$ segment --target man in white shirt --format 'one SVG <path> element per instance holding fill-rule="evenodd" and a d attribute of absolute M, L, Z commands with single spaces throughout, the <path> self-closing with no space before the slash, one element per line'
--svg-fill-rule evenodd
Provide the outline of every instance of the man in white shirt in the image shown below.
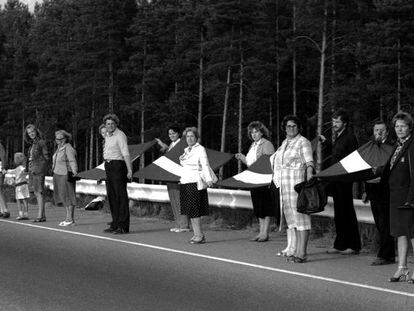
<path fill-rule="evenodd" d="M 118 128 L 119 122 L 119 118 L 114 114 L 108 114 L 103 119 L 107 132 L 105 138 L 104 151 L 104 155 L 106 178 L 106 189 L 112 217 L 112 222 L 109 228 L 103 231 L 117 234 L 125 234 L 129 232 L 130 219 L 127 189 L 127 181 L 132 178 L 132 168 L 126 135 Z"/>

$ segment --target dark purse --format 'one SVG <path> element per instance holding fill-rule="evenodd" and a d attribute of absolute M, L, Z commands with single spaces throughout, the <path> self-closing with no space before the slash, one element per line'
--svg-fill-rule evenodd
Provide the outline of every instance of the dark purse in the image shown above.
<path fill-rule="evenodd" d="M 74 175 L 73 172 L 69 171 L 68 170 L 67 177 L 67 181 L 73 183 L 77 181 L 78 180 L 80 180 L 80 178 Z"/>
<path fill-rule="evenodd" d="M 295 191 L 299 193 L 297 200 L 297 212 L 305 214 L 311 214 L 318 213 L 324 211 L 324 208 L 327 203 L 327 195 L 325 185 L 319 181 L 315 178 L 310 179 L 312 180 L 302 182 L 294 186 Z"/>

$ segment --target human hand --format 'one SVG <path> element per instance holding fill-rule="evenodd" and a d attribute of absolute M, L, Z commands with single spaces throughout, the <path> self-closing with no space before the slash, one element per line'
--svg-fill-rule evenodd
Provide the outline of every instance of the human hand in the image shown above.
<path fill-rule="evenodd" d="M 320 134 L 319 136 L 319 140 L 323 143 L 326 141 L 326 137 L 324 135 Z"/>
<path fill-rule="evenodd" d="M 213 186 L 213 182 L 212 181 L 208 181 L 207 184 L 208 187 L 212 187 Z"/>
<path fill-rule="evenodd" d="M 361 201 L 365 204 L 366 204 L 370 201 L 369 200 L 368 196 L 366 192 L 365 191 L 362 195 Z"/>
<path fill-rule="evenodd" d="M 132 178 L 132 171 L 130 170 L 128 170 L 127 175 L 128 180 L 131 180 Z"/>

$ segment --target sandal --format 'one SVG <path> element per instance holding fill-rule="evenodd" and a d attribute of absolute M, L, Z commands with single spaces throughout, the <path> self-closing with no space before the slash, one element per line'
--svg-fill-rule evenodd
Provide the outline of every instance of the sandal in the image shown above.
<path fill-rule="evenodd" d="M 38 222 L 46 222 L 46 217 L 39 217 L 37 218 L 36 218 L 32 221 L 35 222 L 37 223 Z"/>
<path fill-rule="evenodd" d="M 75 223 L 74 221 L 66 221 L 66 220 L 61 222 L 60 221 L 59 226 L 64 226 L 64 227 L 68 226 L 72 226 L 76 224 Z"/>

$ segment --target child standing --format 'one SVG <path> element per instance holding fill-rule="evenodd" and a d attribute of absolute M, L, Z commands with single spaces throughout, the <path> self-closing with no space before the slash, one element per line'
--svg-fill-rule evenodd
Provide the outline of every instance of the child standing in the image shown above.
<path fill-rule="evenodd" d="M 14 156 L 14 161 L 17 166 L 15 169 L 11 169 L 7 170 L 7 173 L 15 175 L 15 193 L 19 214 L 16 219 L 19 220 L 25 220 L 29 219 L 28 214 L 28 198 L 30 197 L 28 185 L 27 180 L 27 173 L 24 165 L 26 161 L 26 157 L 23 153 L 17 152 Z"/>

